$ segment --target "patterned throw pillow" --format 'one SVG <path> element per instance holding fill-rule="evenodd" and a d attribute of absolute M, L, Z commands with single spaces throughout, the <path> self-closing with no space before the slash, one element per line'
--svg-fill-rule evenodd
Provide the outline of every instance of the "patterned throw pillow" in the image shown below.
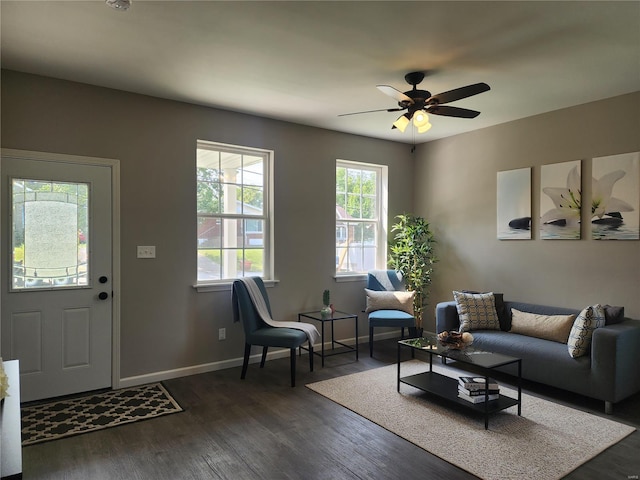
<path fill-rule="evenodd" d="M 570 332 L 567 344 L 569 353 L 572 358 L 576 358 L 586 354 L 589 350 L 594 329 L 605 326 L 605 320 L 604 309 L 599 303 L 585 308 L 577 317 Z"/>
<path fill-rule="evenodd" d="M 485 329 L 499 330 L 500 326 L 495 305 L 495 300 L 493 292 L 477 294 L 473 294 L 453 291 L 460 322 L 460 332 Z"/>
<path fill-rule="evenodd" d="M 378 291 L 367 289 L 365 287 L 366 297 L 366 313 L 378 310 L 400 310 L 414 316 L 414 308 L 413 304 L 415 295 L 415 291 Z"/>
<path fill-rule="evenodd" d="M 482 292 L 466 290 L 463 290 L 462 293 L 469 293 L 473 294 L 484 293 L 493 293 L 494 297 L 496 311 L 499 321 L 501 330 L 505 331 L 509 331 L 511 327 L 511 315 L 507 310 L 504 303 L 504 293 L 488 292 Z"/>

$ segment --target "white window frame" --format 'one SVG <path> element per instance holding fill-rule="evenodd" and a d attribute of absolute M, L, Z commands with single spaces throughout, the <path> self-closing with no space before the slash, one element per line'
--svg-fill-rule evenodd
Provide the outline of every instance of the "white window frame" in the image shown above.
<path fill-rule="evenodd" d="M 337 169 L 341 167 L 351 169 L 375 171 L 377 180 L 376 188 L 377 196 L 376 207 L 377 227 L 375 265 L 375 269 L 386 269 L 388 244 L 387 240 L 388 224 L 388 166 L 340 159 L 336 159 L 336 196 L 337 194 Z M 336 281 L 341 281 L 358 280 L 367 275 L 365 271 L 339 271 L 336 269 L 335 275 Z M 339 219 L 336 204 L 336 214 L 335 237 L 337 238 L 338 231 L 337 231 Z M 349 219 L 350 222 L 356 222 L 360 221 L 370 223 L 372 219 Z M 336 239 L 334 251 L 337 253 L 337 241 Z"/>
<path fill-rule="evenodd" d="M 203 215 L 196 210 L 196 218 L 208 216 L 221 219 L 264 220 L 263 241 L 263 267 L 261 277 L 268 286 L 274 283 L 274 271 L 273 224 L 274 220 L 273 201 L 273 175 L 274 151 L 201 140 L 197 140 L 197 150 L 201 149 L 231 153 L 242 155 L 259 156 L 263 158 L 263 169 L 264 177 L 263 188 L 264 194 L 262 215 L 244 215 L 240 213 L 229 214 L 223 213 Z M 241 278 L 241 274 L 232 278 L 224 278 L 213 280 L 198 280 L 198 274 L 196 271 L 196 287 L 198 291 L 212 291 L 229 289 L 235 279 Z M 196 238 L 196 250 L 198 248 Z"/>

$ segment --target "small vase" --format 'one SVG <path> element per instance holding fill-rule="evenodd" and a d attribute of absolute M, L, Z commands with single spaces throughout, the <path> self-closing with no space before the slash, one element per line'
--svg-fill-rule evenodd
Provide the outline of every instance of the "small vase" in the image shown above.
<path fill-rule="evenodd" d="M 330 306 L 328 305 L 324 305 L 320 311 L 321 315 L 321 316 L 323 319 L 328 318 L 332 316 L 332 311 Z"/>
<path fill-rule="evenodd" d="M 424 333 L 423 328 L 421 327 L 409 327 L 409 335 L 414 338 L 422 338 Z"/>

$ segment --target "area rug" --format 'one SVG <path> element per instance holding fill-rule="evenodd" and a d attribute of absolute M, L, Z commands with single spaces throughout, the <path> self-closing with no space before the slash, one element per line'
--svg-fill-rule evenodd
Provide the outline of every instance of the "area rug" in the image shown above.
<path fill-rule="evenodd" d="M 48 403 L 26 406 L 21 409 L 22 431 L 22 445 L 26 446 L 38 443 L 90 432 L 183 411 L 179 404 L 160 383 L 156 383 L 68 399 L 58 400 Z"/>
<path fill-rule="evenodd" d="M 517 406 L 492 415 L 489 420 L 489 430 L 484 430 L 484 419 L 473 412 L 454 408 L 409 385 L 401 384 L 400 393 L 396 392 L 397 365 L 379 368 L 306 385 L 310 389 L 330 399 L 431 453 L 484 480 L 521 480 L 525 478 L 540 480 L 558 480 L 633 432 L 635 428 L 611 420 L 563 406 L 523 393 L 522 404 L 522 416 L 517 416 Z M 416 374 L 428 370 L 428 364 L 417 360 L 402 363 L 401 376 Z M 434 364 L 434 371 L 456 378 L 469 373 L 449 367 Z M 517 392 L 501 384 L 501 393 L 517 398 Z"/>

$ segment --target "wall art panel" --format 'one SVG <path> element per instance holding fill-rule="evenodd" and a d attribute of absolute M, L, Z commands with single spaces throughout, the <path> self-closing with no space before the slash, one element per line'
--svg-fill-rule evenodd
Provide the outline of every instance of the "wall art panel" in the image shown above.
<path fill-rule="evenodd" d="M 497 238 L 502 240 L 517 239 L 531 239 L 531 167 L 507 171 L 501 171 L 497 173 Z"/>
<path fill-rule="evenodd" d="M 623 154 L 594 158 L 592 165 L 591 220 L 591 234 L 593 239 L 602 240 L 640 240 L 640 151 Z"/>
<path fill-rule="evenodd" d="M 581 239 L 580 225 L 581 215 L 581 165 L 580 160 L 566 162 L 541 166 L 541 175 L 540 184 L 541 188 L 540 201 L 540 239 Z"/>

